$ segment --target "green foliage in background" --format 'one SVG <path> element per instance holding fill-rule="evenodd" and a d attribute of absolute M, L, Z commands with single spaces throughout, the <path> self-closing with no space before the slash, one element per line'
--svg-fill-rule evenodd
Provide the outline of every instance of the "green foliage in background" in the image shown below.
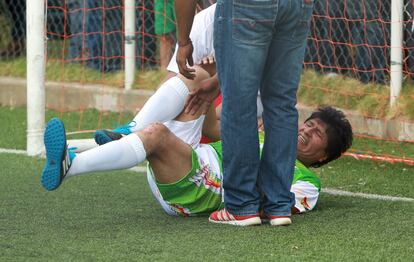
<path fill-rule="evenodd" d="M 392 109 L 389 106 L 389 86 L 371 83 L 369 84 L 364 84 L 353 78 L 342 75 L 323 75 L 311 70 L 306 70 L 303 75 L 298 92 L 298 99 L 300 103 L 308 106 L 331 105 L 344 109 L 353 110 L 365 116 L 376 118 L 387 118 L 389 119 L 398 118 L 402 120 L 414 120 L 414 103 L 412 103 L 414 96 L 414 86 L 411 80 L 406 80 L 403 84 L 403 88 L 396 107 Z"/>

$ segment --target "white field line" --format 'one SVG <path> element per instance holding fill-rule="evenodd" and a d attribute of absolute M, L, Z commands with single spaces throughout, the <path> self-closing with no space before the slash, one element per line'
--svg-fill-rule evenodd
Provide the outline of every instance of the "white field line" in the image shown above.
<path fill-rule="evenodd" d="M 321 191 L 324 193 L 332 195 L 341 196 L 357 197 L 369 199 L 388 201 L 410 202 L 414 202 L 414 198 L 402 197 L 398 197 L 382 195 L 375 194 L 359 193 L 352 192 L 331 188 L 323 188 Z M 24 150 L 8 149 L 0 148 L 0 153 L 26 154 L 26 151 Z M 146 167 L 144 166 L 138 166 L 134 167 L 129 169 L 129 170 L 140 173 L 145 173 L 146 171 Z"/>
<path fill-rule="evenodd" d="M 374 194 L 361 193 L 357 193 L 346 191 L 330 188 L 325 188 L 321 190 L 324 193 L 332 195 L 341 196 L 358 197 L 362 198 L 380 200 L 387 201 L 414 202 L 414 198 L 402 197 L 398 197 L 382 195 Z"/>
<path fill-rule="evenodd" d="M 4 153 L 19 154 L 27 154 L 27 151 L 26 150 L 22 150 L 10 149 L 0 148 L 0 153 Z"/>

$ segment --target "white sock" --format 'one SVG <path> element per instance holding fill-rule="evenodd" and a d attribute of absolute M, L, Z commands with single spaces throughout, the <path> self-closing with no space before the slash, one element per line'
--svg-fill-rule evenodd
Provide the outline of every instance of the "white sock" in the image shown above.
<path fill-rule="evenodd" d="M 130 168 L 142 162 L 146 159 L 146 152 L 143 143 L 137 134 L 131 134 L 122 138 L 122 139 L 107 143 L 103 145 L 81 153 L 77 154 L 75 158 L 73 159 L 72 164 L 66 176 L 70 176 L 93 172 L 114 170 Z"/>
<path fill-rule="evenodd" d="M 130 127 L 130 131 L 133 132 L 140 131 L 151 123 L 160 122 L 162 123 L 173 119 L 180 114 L 184 107 L 185 102 L 188 95 L 189 91 L 187 87 L 182 80 L 177 77 L 172 77 L 162 84 L 160 88 L 156 91 L 154 95 L 150 97 L 143 107 L 138 113 L 133 120 L 137 124 Z"/>

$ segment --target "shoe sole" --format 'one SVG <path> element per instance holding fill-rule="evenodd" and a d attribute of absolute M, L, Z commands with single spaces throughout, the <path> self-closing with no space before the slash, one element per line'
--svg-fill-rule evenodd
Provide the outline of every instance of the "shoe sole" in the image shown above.
<path fill-rule="evenodd" d="M 94 137 L 95 141 L 98 145 L 102 145 L 113 141 L 116 140 L 118 140 L 123 137 L 122 136 L 120 133 L 119 136 L 120 137 L 112 138 L 107 134 L 105 130 L 97 130 L 95 133 Z M 114 134 L 115 136 L 115 133 Z"/>
<path fill-rule="evenodd" d="M 54 118 L 48 122 L 44 135 L 44 140 L 46 152 L 46 161 L 45 166 L 42 173 L 41 179 L 41 183 L 44 188 L 49 191 L 53 190 L 59 187 L 61 183 L 62 177 L 62 162 L 65 158 L 66 144 L 66 137 L 64 125 L 62 121 L 56 118 Z"/>
<path fill-rule="evenodd" d="M 224 221 L 214 220 L 210 218 L 209 219 L 210 222 L 220 224 L 225 224 L 239 226 L 256 226 L 261 225 L 261 219 L 258 217 L 253 217 L 255 218 L 250 218 L 242 220 L 238 220 Z"/>
<path fill-rule="evenodd" d="M 273 226 L 287 226 L 291 224 L 292 223 L 290 218 L 284 217 L 286 218 L 281 217 L 283 218 L 270 219 L 270 224 Z"/>
<path fill-rule="evenodd" d="M 95 141 L 98 145 L 102 145 L 107 143 L 111 141 L 109 137 L 101 130 L 97 130 L 99 131 L 96 131 L 94 137 Z"/>

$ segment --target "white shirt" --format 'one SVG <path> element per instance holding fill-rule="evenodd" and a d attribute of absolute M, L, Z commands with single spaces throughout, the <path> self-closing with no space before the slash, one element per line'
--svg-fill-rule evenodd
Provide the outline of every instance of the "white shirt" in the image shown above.
<path fill-rule="evenodd" d="M 216 5 L 215 3 L 209 7 L 203 10 L 195 15 L 193 23 L 190 34 L 190 38 L 192 42 L 193 46 L 193 53 L 192 55 L 194 64 L 200 64 L 202 59 L 210 56 L 215 57 L 215 54 L 213 44 L 214 22 L 214 16 Z M 176 62 L 176 58 L 178 47 L 178 45 L 176 45 L 175 51 L 167 67 L 167 70 L 172 72 L 179 73 L 178 66 Z"/>

